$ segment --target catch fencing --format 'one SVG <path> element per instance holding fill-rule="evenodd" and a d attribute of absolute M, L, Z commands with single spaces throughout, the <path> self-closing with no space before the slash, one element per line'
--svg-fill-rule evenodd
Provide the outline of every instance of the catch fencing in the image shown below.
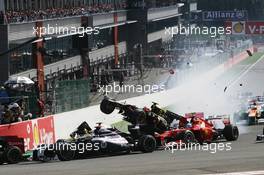
<path fill-rule="evenodd" d="M 55 88 L 55 113 L 60 113 L 74 110 L 82 108 L 89 106 L 90 88 L 90 81 L 88 80 L 66 80 L 64 81 L 58 81 Z"/>

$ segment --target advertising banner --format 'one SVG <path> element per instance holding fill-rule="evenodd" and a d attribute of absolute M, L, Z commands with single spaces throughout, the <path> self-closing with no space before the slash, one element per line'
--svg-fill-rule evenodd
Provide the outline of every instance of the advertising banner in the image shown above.
<path fill-rule="evenodd" d="M 205 11 L 201 14 L 203 14 L 203 21 L 229 21 L 227 20 L 234 21 L 240 21 L 247 20 L 248 16 L 248 15 L 247 11 L 243 10 L 241 11 Z"/>
<path fill-rule="evenodd" d="M 255 35 L 264 35 L 264 20 L 263 22 L 259 22 L 249 21 L 247 22 L 246 23 L 245 32 L 246 34 Z"/>
<path fill-rule="evenodd" d="M 230 22 L 226 22 L 226 27 L 232 27 L 232 34 L 235 35 L 264 35 L 264 21 L 234 21 L 228 21 Z"/>
<path fill-rule="evenodd" d="M 41 118 L 33 120 L 10 124 L 0 126 L 0 136 L 16 136 L 20 138 L 23 138 L 24 140 L 25 151 L 34 149 L 35 148 L 40 144 L 45 143 L 54 143 L 55 141 L 55 137 L 54 120 L 53 116 L 48 116 L 50 117 Z"/>

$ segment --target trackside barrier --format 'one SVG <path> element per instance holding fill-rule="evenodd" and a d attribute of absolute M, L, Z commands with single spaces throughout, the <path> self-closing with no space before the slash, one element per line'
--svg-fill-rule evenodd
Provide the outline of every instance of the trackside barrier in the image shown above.
<path fill-rule="evenodd" d="M 25 146 L 26 150 L 30 150 L 40 143 L 54 143 L 58 139 L 68 138 L 70 133 L 78 126 L 81 122 L 86 121 L 93 127 L 97 122 L 102 122 L 106 125 L 110 125 L 121 120 L 123 116 L 121 116 L 115 112 L 110 115 L 106 115 L 101 112 L 98 105 L 81 109 L 73 111 L 57 114 L 53 116 L 50 116 L 29 121 L 7 125 L 0 126 L 0 136 L 16 136 L 24 138 L 25 142 Z M 138 106 L 150 106 L 152 101 L 158 102 L 160 104 L 164 107 L 171 105 L 176 102 L 183 99 L 181 93 L 187 89 L 188 85 L 184 84 L 174 88 L 163 92 L 131 98 L 122 101 L 128 103 L 135 104 Z M 243 52 L 229 59 L 226 63 L 222 64 L 203 74 L 198 78 L 196 79 L 194 83 L 202 84 L 215 79 L 232 67 L 248 57 L 247 53 Z M 249 48 L 253 53 L 253 47 Z"/>
<path fill-rule="evenodd" d="M 26 151 L 34 149 L 38 145 L 44 143 L 54 143 L 56 136 L 55 138 L 54 118 L 53 116 L 48 116 L 48 117 L 31 120 L 17 123 L 2 125 L 0 127 L 0 136 L 16 136 L 22 138 L 24 138 L 24 142 L 25 150 Z"/>

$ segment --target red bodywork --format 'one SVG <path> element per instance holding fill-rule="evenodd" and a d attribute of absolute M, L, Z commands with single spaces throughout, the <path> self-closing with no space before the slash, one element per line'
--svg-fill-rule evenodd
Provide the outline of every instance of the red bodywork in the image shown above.
<path fill-rule="evenodd" d="M 205 117 L 199 113 L 197 115 L 194 113 L 190 114 L 184 116 L 186 117 L 182 117 L 179 121 L 179 128 L 166 131 L 164 133 L 156 135 L 156 139 L 161 141 L 162 144 L 169 140 L 175 142 L 180 141 L 179 136 L 179 135 L 187 130 L 192 131 L 195 136 L 196 140 L 201 143 L 206 142 L 210 142 L 213 140 L 214 132 L 215 132 L 213 124 L 212 124 L 203 118 Z M 191 125 L 191 127 L 186 127 L 189 122 Z"/>

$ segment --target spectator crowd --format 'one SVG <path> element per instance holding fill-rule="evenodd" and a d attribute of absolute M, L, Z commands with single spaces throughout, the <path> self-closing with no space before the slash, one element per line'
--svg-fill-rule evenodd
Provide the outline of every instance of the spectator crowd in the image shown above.
<path fill-rule="evenodd" d="M 23 85 L 17 86 L 15 86 L 19 84 L 13 84 L 7 85 L 6 83 L 5 87 L 0 87 L 0 125 L 3 124 L 9 124 L 17 122 L 20 122 L 33 119 L 39 117 L 44 117 L 45 110 L 45 106 L 44 101 L 39 98 L 39 96 L 34 97 L 34 94 L 30 99 L 29 96 L 21 96 L 20 92 L 21 93 L 27 93 L 26 88 L 22 89 Z M 34 86 L 31 88 L 36 88 L 34 83 Z M 10 87 L 14 86 L 12 89 Z M 27 85 L 30 86 L 32 85 Z M 38 93 L 40 92 L 35 92 Z M 31 108 L 30 106 L 31 103 Z"/>
<path fill-rule="evenodd" d="M 32 118 L 32 114 L 31 113 L 25 114 L 24 112 L 25 108 L 24 105 L 24 101 L 21 101 L 16 103 L 16 102 L 9 105 L 1 105 L 0 108 L 0 124 L 8 124 L 16 122 L 20 122 L 26 120 L 28 120 Z"/>
<path fill-rule="evenodd" d="M 123 9 L 127 8 L 125 3 L 120 3 L 122 4 L 118 4 L 115 6 L 112 4 L 100 4 L 85 6 L 75 7 L 55 8 L 51 8 L 40 10 L 24 10 L 22 11 L 8 10 L 4 12 L 0 11 L 0 23 L 13 23 L 26 22 L 39 20 L 46 19 L 59 18 L 75 16 L 86 15 L 94 14 L 99 13 L 105 13 L 113 11 L 116 9 Z"/>

